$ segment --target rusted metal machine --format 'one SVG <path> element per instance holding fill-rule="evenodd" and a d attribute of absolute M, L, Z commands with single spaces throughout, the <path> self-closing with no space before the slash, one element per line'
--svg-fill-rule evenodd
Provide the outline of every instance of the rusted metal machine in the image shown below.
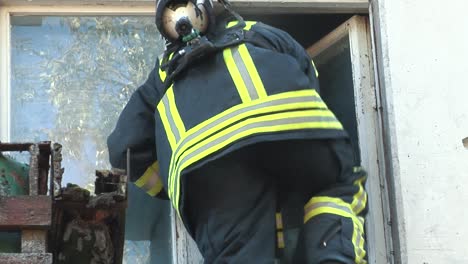
<path fill-rule="evenodd" d="M 4 163 L 13 164 L 5 167 L 4 171 L 0 166 L 0 183 L 3 187 L 0 191 L 0 241 L 2 231 L 14 231 L 22 233 L 17 252 L 2 253 L 0 248 L 0 263 L 11 264 L 33 264 L 72 263 L 115 264 L 122 263 L 124 241 L 125 219 L 125 214 L 127 203 L 127 178 L 124 171 L 110 171 L 102 170 L 96 171 L 95 191 L 93 196 L 89 191 L 72 184 L 62 188 L 62 178 L 65 170 L 61 167 L 62 157 L 61 153 L 62 147 L 59 143 L 41 142 L 36 144 L 32 143 L 8 144 L 0 142 L 0 152 L 28 152 L 30 156 L 29 165 L 19 164 L 5 158 Z"/>

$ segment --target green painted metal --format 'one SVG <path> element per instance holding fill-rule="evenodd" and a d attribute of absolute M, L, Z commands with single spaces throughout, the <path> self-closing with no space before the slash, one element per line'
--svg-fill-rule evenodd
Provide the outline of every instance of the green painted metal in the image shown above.
<path fill-rule="evenodd" d="M 19 231 L 9 231 L 7 232 L 0 232 L 0 253 L 20 253 L 21 251 L 21 232 Z"/>
<path fill-rule="evenodd" d="M 29 180 L 28 182 L 29 166 L 26 164 L 15 161 L 12 157 L 5 156 L 0 153 L 0 196 L 4 196 L 27 195 L 29 192 Z"/>
<path fill-rule="evenodd" d="M 27 195 L 29 192 L 29 183 L 28 179 L 29 169 L 29 165 L 15 161 L 13 158 L 5 156 L 0 153 L 0 196 L 6 196 Z M 19 253 L 21 249 L 21 235 L 19 231 L 14 232 L 0 232 L 0 253 Z"/>

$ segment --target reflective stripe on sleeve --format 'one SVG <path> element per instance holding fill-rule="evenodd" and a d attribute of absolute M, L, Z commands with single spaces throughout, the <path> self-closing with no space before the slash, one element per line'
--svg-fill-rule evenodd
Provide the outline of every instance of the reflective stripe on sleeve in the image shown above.
<path fill-rule="evenodd" d="M 316 216 L 322 214 L 329 214 L 338 215 L 338 216 L 351 219 L 353 226 L 353 232 L 352 236 L 351 241 L 354 247 L 355 259 L 355 263 L 360 264 L 366 263 L 365 259 L 366 252 L 364 248 L 364 224 L 363 219 L 355 215 L 350 205 L 339 198 L 327 197 L 314 197 L 306 204 L 305 209 L 304 223 L 306 223 L 311 219 Z"/>
<path fill-rule="evenodd" d="M 163 185 L 161 179 L 159 175 L 159 165 L 157 161 L 151 165 L 145 172 L 135 183 L 136 186 L 146 191 L 149 195 L 154 196 L 155 196 L 159 193 L 160 193 L 163 188 Z"/>
<path fill-rule="evenodd" d="M 284 233 L 283 231 L 278 231 L 277 234 L 277 246 L 279 249 L 283 249 L 285 248 L 285 244 Z"/>
<path fill-rule="evenodd" d="M 275 216 L 276 222 L 277 240 L 277 247 L 280 249 L 284 249 L 285 247 L 285 242 L 283 229 L 284 227 L 283 225 L 282 214 L 281 212 L 277 212 Z"/>
<path fill-rule="evenodd" d="M 358 192 L 353 196 L 353 200 L 351 204 L 351 207 L 355 215 L 359 215 L 366 207 L 367 201 L 367 193 L 364 189 L 363 185 L 367 177 L 363 176 L 354 182 L 354 185 L 358 187 Z"/>
<path fill-rule="evenodd" d="M 280 213 L 276 213 L 275 218 L 276 216 L 276 229 L 278 230 L 282 230 L 283 228 L 282 214 L 279 212 Z"/>

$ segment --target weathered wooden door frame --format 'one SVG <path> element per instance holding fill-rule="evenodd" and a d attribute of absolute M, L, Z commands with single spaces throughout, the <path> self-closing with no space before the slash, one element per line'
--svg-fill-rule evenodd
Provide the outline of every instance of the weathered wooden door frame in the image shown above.
<path fill-rule="evenodd" d="M 384 166 L 379 162 L 383 157 L 382 148 L 383 144 L 381 136 L 380 114 L 377 97 L 374 66 L 371 43 L 371 31 L 369 19 L 363 16 L 354 16 L 307 49 L 312 58 L 325 57 L 321 54 L 327 54 L 328 49 L 338 43 L 345 41 L 349 44 L 354 91 L 355 109 L 357 122 L 358 142 L 361 154 L 361 163 L 368 172 L 369 176 L 366 186 L 369 196 L 369 211 L 366 223 L 367 240 L 369 249 L 368 254 L 370 263 L 391 263 L 390 254 L 392 250 L 391 229 L 386 220 L 389 214 L 388 198 L 384 175 Z"/>

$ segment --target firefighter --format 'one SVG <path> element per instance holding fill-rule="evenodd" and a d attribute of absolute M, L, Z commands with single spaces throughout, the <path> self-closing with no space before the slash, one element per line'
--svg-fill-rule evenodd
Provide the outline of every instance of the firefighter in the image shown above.
<path fill-rule="evenodd" d="M 133 95 L 122 112 L 115 128 L 108 139 L 111 165 L 125 169 L 127 148 L 131 150 L 131 180 L 150 195 L 169 199 L 202 253 L 206 263 L 273 263 L 278 249 L 284 242 L 277 232 L 276 214 L 283 201 L 292 198 L 301 208 L 301 228 L 293 263 L 366 263 L 366 246 L 364 238 L 364 216 L 367 210 L 367 195 L 364 189 L 366 176 L 363 170 L 355 166 L 350 140 L 342 125 L 320 97 L 318 75 L 316 68 L 304 49 L 285 32 L 258 22 L 246 21 L 234 11 L 226 0 L 220 2 L 225 10 L 215 16 L 212 0 L 159 0 L 156 6 L 156 24 L 161 34 L 167 41 L 167 46 L 147 80 Z"/>

